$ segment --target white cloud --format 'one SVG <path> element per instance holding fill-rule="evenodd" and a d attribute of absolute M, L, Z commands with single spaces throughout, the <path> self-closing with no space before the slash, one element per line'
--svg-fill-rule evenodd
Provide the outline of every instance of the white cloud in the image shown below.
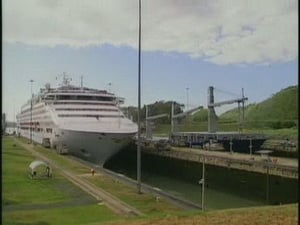
<path fill-rule="evenodd" d="M 149 51 L 174 51 L 188 54 L 192 57 L 200 57 L 217 64 L 271 63 L 281 61 L 289 61 L 298 58 L 298 2 L 294 0 L 230 0 L 188 0 L 142 0 L 142 49 Z M 63 44 L 78 47 L 93 45 L 111 44 L 116 46 L 125 45 L 137 48 L 138 44 L 138 0 L 92 0 L 88 1 L 70 0 L 28 0 L 24 1 L 10 0 L 4 0 L 2 4 L 3 14 L 3 40 L 7 42 L 21 42 L 34 45 L 54 46 Z"/>

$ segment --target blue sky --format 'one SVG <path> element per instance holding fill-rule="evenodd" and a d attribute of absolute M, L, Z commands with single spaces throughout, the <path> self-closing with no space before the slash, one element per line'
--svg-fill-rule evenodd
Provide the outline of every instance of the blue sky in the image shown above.
<path fill-rule="evenodd" d="M 186 104 L 188 94 L 189 108 L 207 104 L 207 86 L 216 86 L 215 102 L 239 97 L 242 88 L 249 99 L 248 103 L 259 102 L 286 87 L 298 84 L 298 1 L 267 1 L 252 3 L 248 1 L 178 1 L 172 0 L 160 1 L 156 0 L 150 1 L 143 0 L 142 41 L 142 105 L 161 100 L 172 100 Z M 3 54 L 2 99 L 2 109 L 7 115 L 9 120 L 13 120 L 22 105 L 30 96 L 30 79 L 34 79 L 33 90 L 36 94 L 48 81 L 53 87 L 58 84 L 56 77 L 65 72 L 72 77 L 72 84 L 80 85 L 80 76 L 83 76 L 84 85 L 92 88 L 107 89 L 112 82 L 111 90 L 126 99 L 125 105 L 137 105 L 137 45 L 137 1 L 100 0 L 96 1 L 71 1 L 67 0 L 55 1 L 29 0 L 25 3 L 13 0 L 4 0 L 3 5 L 3 37 L 2 50 Z M 224 111 L 229 107 L 220 107 L 218 111 Z M 227 91 L 236 95 L 226 94 Z"/>

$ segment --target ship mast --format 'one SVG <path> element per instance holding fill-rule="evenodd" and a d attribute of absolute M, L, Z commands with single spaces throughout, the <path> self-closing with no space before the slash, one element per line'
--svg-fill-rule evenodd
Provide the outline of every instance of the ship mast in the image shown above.
<path fill-rule="evenodd" d="M 81 74 L 81 91 L 83 88 L 83 76 Z"/>
<path fill-rule="evenodd" d="M 70 81 L 72 81 L 72 79 L 68 77 L 69 76 L 65 74 L 67 73 L 63 72 L 63 80 L 62 85 L 65 86 L 69 86 L 70 85 Z"/>

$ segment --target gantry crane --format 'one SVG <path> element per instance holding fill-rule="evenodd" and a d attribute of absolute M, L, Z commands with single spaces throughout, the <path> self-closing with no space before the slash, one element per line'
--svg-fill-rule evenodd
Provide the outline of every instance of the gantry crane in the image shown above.
<path fill-rule="evenodd" d="M 211 85 L 208 89 L 208 132 L 211 133 L 215 133 L 217 130 L 217 123 L 216 114 L 214 108 L 214 107 L 218 107 L 227 104 L 238 103 L 238 109 L 240 114 L 240 103 L 242 103 L 242 108 L 243 114 L 242 118 L 244 121 L 244 102 L 249 99 L 246 97 L 244 97 L 244 94 L 242 90 L 242 98 L 240 98 L 224 101 L 215 103 L 214 100 L 214 95 L 213 91 L 214 89 Z M 240 117 L 239 120 L 241 119 Z"/>
<path fill-rule="evenodd" d="M 176 127 L 177 121 L 178 118 L 186 116 L 203 108 L 203 106 L 199 106 L 181 113 L 174 115 L 174 103 L 173 101 L 171 113 L 172 116 L 171 121 L 171 130 L 172 134 L 174 132 Z"/>
<path fill-rule="evenodd" d="M 148 139 L 152 139 L 152 128 L 151 130 L 152 123 L 150 123 L 154 120 L 165 117 L 166 117 L 170 116 L 166 113 L 153 116 L 149 116 L 148 105 L 146 105 L 146 138 Z"/>

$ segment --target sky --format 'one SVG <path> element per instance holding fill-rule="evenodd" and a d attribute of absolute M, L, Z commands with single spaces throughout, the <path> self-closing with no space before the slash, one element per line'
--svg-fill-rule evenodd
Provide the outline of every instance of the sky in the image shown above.
<path fill-rule="evenodd" d="M 215 87 L 215 102 L 240 98 L 243 87 L 245 96 L 249 99 L 247 104 L 263 101 L 282 89 L 292 85 L 298 85 L 298 0 L 175 0 L 142 0 L 141 59 L 141 105 L 162 101 L 174 101 L 187 105 L 186 109 L 202 105 L 207 107 L 207 95 L 209 86 Z M 59 85 L 64 72 L 72 78 L 72 84 L 79 85 L 83 76 L 83 85 L 87 87 L 110 90 L 118 96 L 125 97 L 125 106 L 138 106 L 138 0 L 91 0 L 87 1 L 77 0 L 2 0 L 2 112 L 7 113 L 7 119 L 13 121 L 20 108 L 31 97 L 31 88 L 35 95 L 48 82 L 54 87 Z M 238 105 L 234 104 L 216 108 L 217 114 Z"/>

